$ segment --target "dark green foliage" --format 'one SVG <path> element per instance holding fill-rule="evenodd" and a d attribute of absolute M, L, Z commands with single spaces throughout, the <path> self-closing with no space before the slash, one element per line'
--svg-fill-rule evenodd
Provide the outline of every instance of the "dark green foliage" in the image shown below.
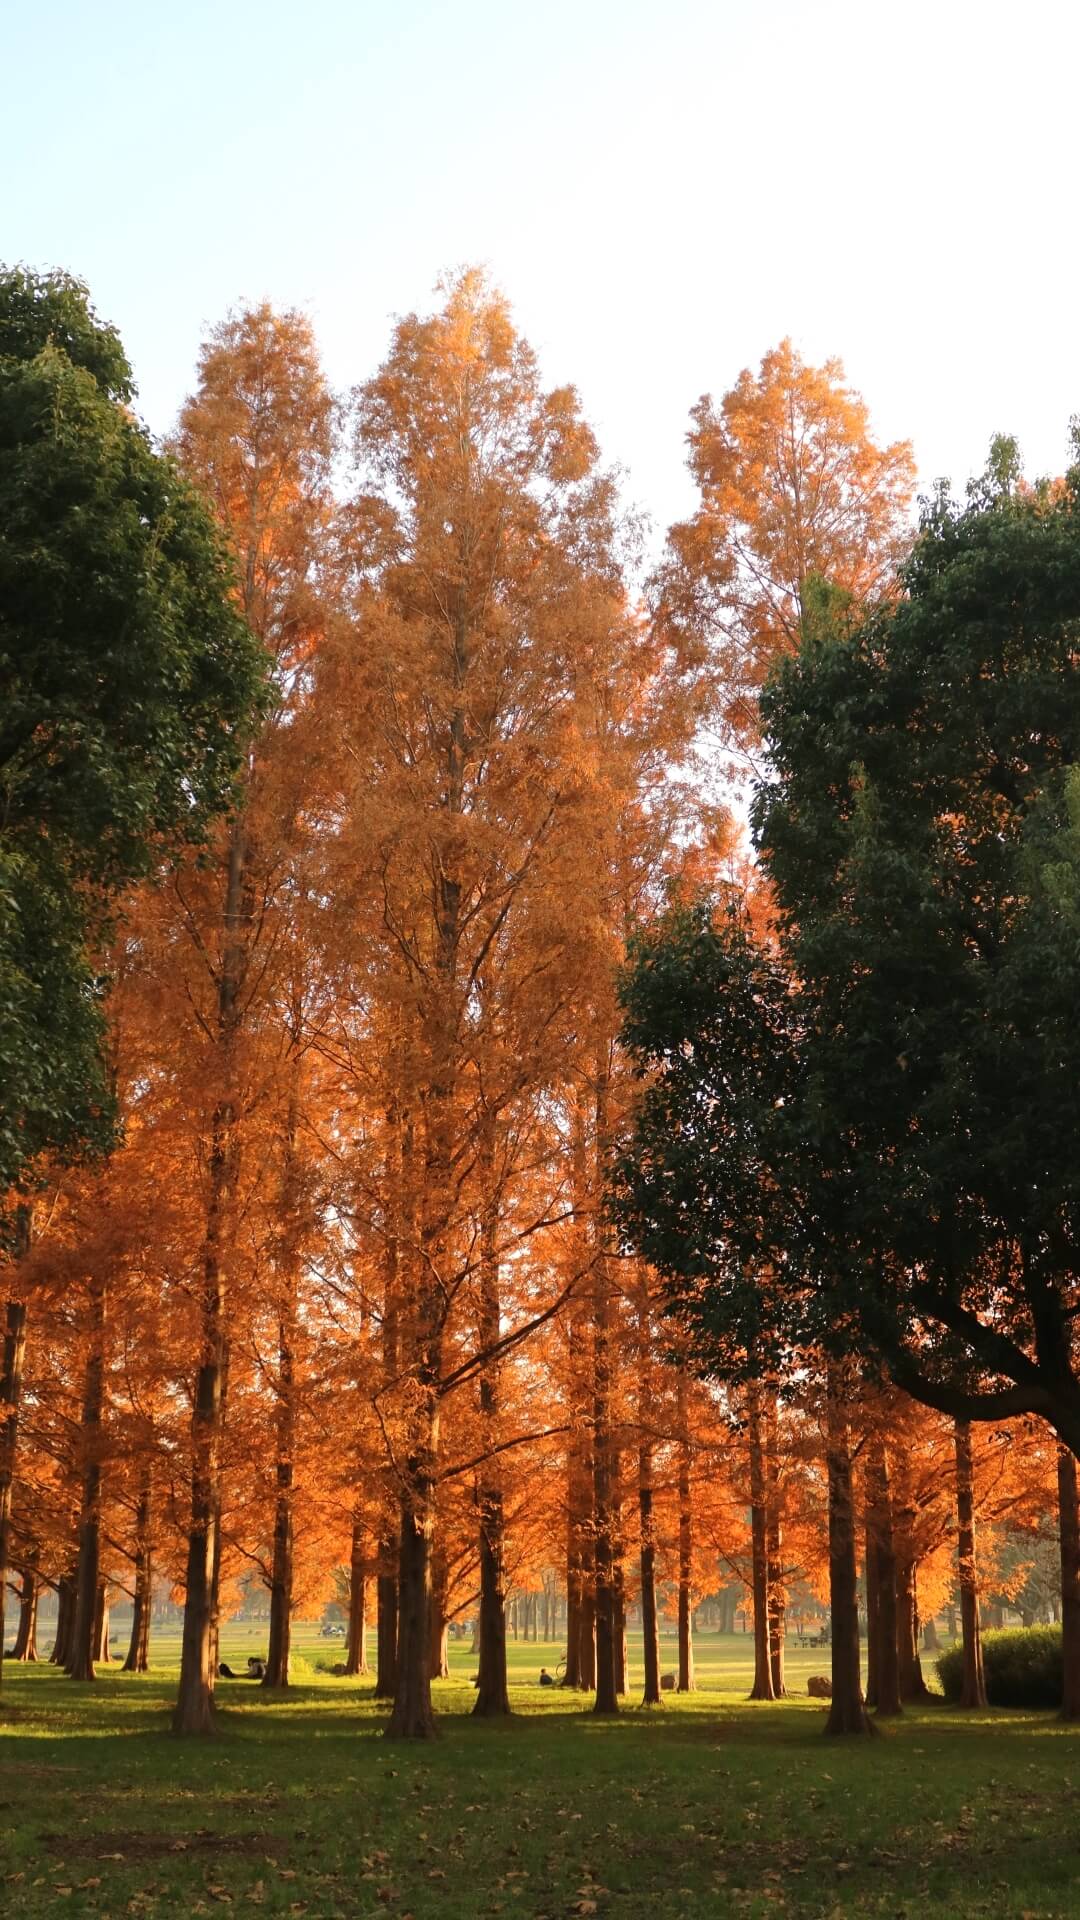
<path fill-rule="evenodd" d="M 626 1243 L 644 1256 L 663 1278 L 666 1303 L 689 1337 L 700 1371 L 729 1379 L 782 1368 L 800 1346 L 843 1341 L 830 1265 L 836 1243 L 830 1219 L 843 1194 L 840 1179 L 823 1180 L 825 1164 L 808 1124 L 805 1094 L 805 1042 L 798 999 L 778 958 L 757 940 L 741 907 L 706 899 L 677 904 L 632 942 L 621 988 L 622 1040 L 644 1082 L 631 1133 L 612 1179 L 612 1209 Z"/>
<path fill-rule="evenodd" d="M 997 1707 L 1051 1708 L 1060 1706 L 1063 1690 L 1062 1635 L 1060 1625 L 989 1631 L 982 1636 L 983 1659 L 989 1705 Z M 958 1644 L 938 1657 L 936 1666 L 946 1700 L 954 1705 L 960 1701 L 963 1672 L 963 1650 Z"/>
<path fill-rule="evenodd" d="M 208 508 L 122 404 L 131 393 L 131 374 L 116 334 L 96 321 L 81 285 L 58 274 L 39 279 L 17 270 L 0 273 L 0 1087 L 0 1189 L 42 1148 L 67 1150 L 96 1132 L 106 1102 L 100 1069 L 101 989 L 93 956 L 112 895 L 151 865 L 168 841 L 200 841 L 212 816 L 227 806 L 264 676 L 261 652 L 231 605 L 229 559 Z"/>
<path fill-rule="evenodd" d="M 1041 1412 L 1080 1450 L 1080 1385 L 1070 1363 L 1069 1313 L 1080 1276 L 1080 1031 L 1080 775 L 1080 471 L 1060 489 L 1018 490 L 1013 449 L 1000 442 L 987 475 L 961 507 L 940 495 L 927 511 L 895 604 L 861 623 L 827 608 L 798 655 L 778 668 L 761 701 L 773 773 L 754 806 L 758 842 L 780 902 L 783 954 L 799 986 L 807 1039 L 806 1098 L 809 1122 L 848 1168 L 847 1271 L 859 1277 L 857 1309 L 867 1337 L 881 1348 L 901 1385 L 949 1413 L 975 1418 Z"/>

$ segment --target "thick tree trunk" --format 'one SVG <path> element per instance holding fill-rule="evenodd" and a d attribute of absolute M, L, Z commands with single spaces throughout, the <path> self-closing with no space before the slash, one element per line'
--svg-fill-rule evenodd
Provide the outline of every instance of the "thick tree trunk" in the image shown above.
<path fill-rule="evenodd" d="M 752 1570 L 754 1633 L 754 1677 L 749 1699 L 771 1701 L 776 1697 L 770 1651 L 768 1557 L 768 1524 L 764 1437 L 760 1386 L 755 1382 L 748 1387 L 747 1402 L 750 1473 Z"/>
<path fill-rule="evenodd" d="M 436 1727 L 432 1704 L 430 1668 L 431 1654 L 433 1487 L 431 1465 L 434 1450 L 429 1445 L 423 1458 L 415 1456 L 408 1462 L 408 1495 L 402 1504 L 399 1571 L 399 1614 L 397 1656 L 397 1685 L 387 1737 L 424 1740 L 435 1736 Z"/>
<path fill-rule="evenodd" d="M 827 1470 L 828 1478 L 832 1696 L 826 1726 L 828 1735 L 868 1734 L 874 1727 L 865 1709 L 861 1688 L 855 1517 L 848 1419 L 839 1367 L 830 1362 L 827 1381 Z"/>
<path fill-rule="evenodd" d="M 1063 1692 L 1062 1716 L 1070 1720 L 1080 1718 L 1080 1512 L 1078 1508 L 1077 1459 L 1070 1450 L 1062 1446 L 1058 1452 L 1058 1479 L 1062 1612 Z"/>
<path fill-rule="evenodd" d="M 88 1341 L 81 1428 L 82 1476 L 75 1610 L 67 1670 L 70 1677 L 81 1682 L 95 1679 L 95 1641 L 100 1573 L 100 1538 L 103 1467 L 102 1456 L 105 1350 L 105 1289 L 102 1280 L 95 1280 L 90 1287 Z"/>
<path fill-rule="evenodd" d="M 900 1680 L 897 1595 L 897 1571 L 887 1453 L 879 1439 L 871 1447 L 868 1474 L 868 1515 L 874 1550 L 876 1618 L 876 1690 L 874 1704 L 880 1717 L 895 1717 L 902 1712 Z"/>
<path fill-rule="evenodd" d="M 904 1556 L 898 1563 L 896 1582 L 897 1604 L 897 1635 L 900 1699 L 905 1704 L 921 1703 L 930 1697 L 922 1671 L 919 1649 L 919 1623 L 917 1589 L 917 1562 Z"/>
<path fill-rule="evenodd" d="M 132 1624 L 128 1651 L 123 1671 L 144 1672 L 149 1670 L 149 1640 L 153 1579 L 151 1533 L 152 1503 L 152 1481 L 148 1471 L 143 1482 L 136 1515 L 136 1545 Z"/>
<path fill-rule="evenodd" d="M 71 1639 L 71 1633 L 74 1615 L 75 1581 L 74 1572 L 60 1576 L 57 1587 L 57 1623 L 53 1649 L 50 1655 L 50 1664 L 66 1667 Z"/>
<path fill-rule="evenodd" d="M 40 1584 L 35 1570 L 27 1566 L 22 1572 L 19 1619 L 11 1656 L 14 1660 L 27 1663 L 36 1663 L 38 1659 L 36 1632 Z"/>

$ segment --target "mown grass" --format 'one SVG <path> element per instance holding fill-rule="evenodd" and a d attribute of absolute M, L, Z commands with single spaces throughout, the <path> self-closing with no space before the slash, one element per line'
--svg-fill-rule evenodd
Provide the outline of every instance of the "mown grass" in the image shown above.
<path fill-rule="evenodd" d="M 741 1637 L 698 1641 L 699 1692 L 649 1713 L 631 1708 L 613 1722 L 591 1718 L 585 1700 L 534 1685 L 541 1664 L 554 1665 L 557 1647 L 513 1646 L 515 1720 L 497 1728 L 470 1720 L 472 1657 L 461 1643 L 452 1648 L 453 1678 L 436 1686 L 443 1737 L 422 1747 L 386 1743 L 369 1685 L 309 1672 L 284 1702 L 242 1682 L 221 1682 L 221 1738 L 206 1744 L 175 1741 L 166 1730 L 176 1674 L 164 1664 L 144 1678 L 105 1672 L 93 1686 L 76 1686 L 51 1669 L 5 1669 L 6 1702 L 0 1732 L 0 1911 L 4 1916 L 210 1914 L 226 1908 L 289 1915 L 469 1920 L 498 1915 L 550 1920 L 578 1914 L 623 1919 L 737 1915 L 1029 1916 L 1080 1915 L 1080 1743 L 1051 1715 L 996 1712 L 966 1717 L 936 1704 L 868 1742 L 825 1741 L 821 1707 L 799 1695 L 775 1707 L 745 1703 L 750 1661 Z M 231 1664 L 255 1648 L 259 1635 L 232 1628 L 222 1650 Z M 793 1685 L 824 1666 L 821 1653 L 792 1653 Z M 334 1658 L 334 1645 L 300 1635 L 301 1658 Z M 159 1639 L 162 1663 L 176 1647 Z"/>

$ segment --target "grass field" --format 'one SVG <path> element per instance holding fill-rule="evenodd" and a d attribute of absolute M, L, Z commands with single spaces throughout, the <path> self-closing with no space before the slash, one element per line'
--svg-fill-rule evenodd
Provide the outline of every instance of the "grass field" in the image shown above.
<path fill-rule="evenodd" d="M 744 1636 L 701 1636 L 696 1646 L 700 1691 L 649 1713 L 631 1707 L 616 1721 L 593 1720 L 583 1699 L 534 1685 L 541 1663 L 553 1667 L 559 1647 L 512 1644 L 514 1721 L 495 1728 L 470 1721 L 472 1657 L 465 1642 L 451 1645 L 452 1679 L 435 1686 L 443 1738 L 422 1748 L 385 1743 L 369 1685 L 314 1672 L 313 1660 L 340 1658 L 338 1646 L 301 1627 L 299 1683 L 283 1703 L 247 1683 L 221 1681 L 222 1737 L 206 1744 L 173 1741 L 167 1730 L 179 1643 L 159 1635 L 154 1673 L 141 1677 L 105 1672 L 93 1686 L 76 1686 L 51 1669 L 5 1668 L 6 1701 L 0 1731 L 0 1915 L 154 1916 L 261 1910 L 268 1914 L 461 1920 L 500 1915 L 542 1920 L 743 1915 L 985 1916 L 1013 1920 L 1080 1914 L 1080 1736 L 1045 1714 L 991 1713 L 965 1718 L 936 1704 L 867 1742 L 826 1742 L 821 1707 L 798 1695 L 775 1707 L 745 1703 L 751 1660 Z M 230 1665 L 263 1648 L 264 1630 L 231 1626 L 222 1643 Z M 788 1661 L 793 1687 L 824 1666 L 822 1653 L 800 1649 Z"/>

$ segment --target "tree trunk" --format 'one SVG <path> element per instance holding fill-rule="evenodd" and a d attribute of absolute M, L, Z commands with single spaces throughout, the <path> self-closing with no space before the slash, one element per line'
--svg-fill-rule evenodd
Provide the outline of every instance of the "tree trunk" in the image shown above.
<path fill-rule="evenodd" d="M 432 1555 L 431 1597 L 429 1611 L 429 1672 L 432 1680 L 449 1678 L 448 1647 L 448 1629 L 446 1617 L 447 1573 L 445 1562 L 441 1552 L 435 1551 Z"/>
<path fill-rule="evenodd" d="M 431 1613 L 431 1556 L 433 1517 L 432 1450 L 427 1449 L 425 1460 L 414 1455 L 408 1463 L 408 1494 L 402 1505 L 398 1588 L 399 1612 L 397 1647 L 397 1682 L 392 1714 L 387 1729 L 387 1737 L 411 1739 L 435 1737 L 436 1729 L 431 1697 L 430 1659 Z"/>
<path fill-rule="evenodd" d="M 477 1487 L 480 1586 L 478 1684 L 473 1713 L 479 1717 L 504 1717 L 511 1712 L 508 1691 L 505 1600 L 505 1537 L 503 1491 L 496 1458 L 492 1457 L 481 1466 Z M 479 1340 L 482 1352 L 497 1343 L 502 1325 L 498 1239 L 499 1208 L 495 1159 L 494 1122 L 487 1123 L 481 1151 L 481 1173 L 484 1189 L 484 1211 L 481 1227 Z M 490 1358 L 482 1370 L 479 1385 L 480 1428 L 489 1449 L 496 1445 L 500 1402 L 500 1371 L 497 1359 Z"/>
<path fill-rule="evenodd" d="M 627 1643 L 627 1616 L 624 1568 L 621 1555 L 616 1563 L 615 1614 L 615 1680 L 616 1694 L 621 1698 L 627 1691 L 628 1648 Z"/>
<path fill-rule="evenodd" d="M 919 1651 L 919 1624 L 917 1590 L 917 1562 L 905 1556 L 898 1562 L 896 1583 L 897 1601 L 897 1634 L 900 1700 L 906 1704 L 918 1703 L 930 1698 L 923 1676 Z"/>
<path fill-rule="evenodd" d="M 826 1726 L 828 1735 L 868 1734 L 874 1726 L 865 1710 L 861 1688 L 855 1519 L 848 1418 L 839 1366 L 829 1362 L 826 1397 L 830 1583 L 832 1696 Z"/>
<path fill-rule="evenodd" d="M 27 1663 L 36 1663 L 38 1659 L 36 1632 L 40 1585 L 37 1575 L 33 1568 L 25 1567 L 22 1572 L 19 1619 L 11 1657 L 15 1660 Z"/>
<path fill-rule="evenodd" d="M 57 1587 L 57 1623 L 53 1649 L 50 1655 L 50 1664 L 66 1667 L 71 1639 L 71 1632 L 74 1614 L 75 1579 L 73 1572 L 60 1576 Z"/>
<path fill-rule="evenodd" d="M 3 1366 L 0 1375 L 0 1690 L 5 1649 L 5 1604 L 17 1435 L 25 1354 L 26 1307 L 22 1301 L 9 1300 L 7 1304 L 3 1351 Z M 30 1232 L 29 1208 L 21 1204 L 15 1212 L 13 1260 L 23 1259 L 29 1250 Z"/>
<path fill-rule="evenodd" d="M 242 817 L 236 819 L 230 834 L 223 919 L 224 946 L 218 985 L 217 1044 L 226 1091 L 214 1110 L 207 1170 L 208 1184 L 200 1309 L 200 1356 L 191 1421 L 191 1496 L 179 1689 L 171 1727 L 178 1736 L 205 1735 L 214 1732 L 214 1691 L 217 1663 L 217 1611 L 221 1518 L 221 1460 L 227 1365 L 225 1247 L 232 1196 L 238 1171 L 232 1056 L 240 1018 L 239 996 L 245 969 L 244 928 L 250 916 L 247 838 Z"/>
<path fill-rule="evenodd" d="M 865 1549 L 865 1577 L 867 1629 L 865 1706 L 872 1710 L 877 1708 L 879 1700 L 879 1584 L 878 1549 L 868 1500 L 864 1533 Z"/>
<path fill-rule="evenodd" d="M 756 1381 L 748 1387 L 747 1398 L 750 1474 L 752 1570 L 754 1634 L 754 1676 L 749 1699 L 770 1701 L 776 1697 L 770 1652 L 768 1558 L 768 1523 L 763 1424 L 760 1387 Z"/>
<path fill-rule="evenodd" d="M 377 1575 L 376 1591 L 377 1633 L 375 1698 L 394 1699 L 397 1687 L 397 1643 L 399 1606 L 398 1581 L 395 1574 L 383 1570 Z M 380 1544 L 380 1561 L 391 1549 L 391 1543 L 384 1539 Z"/>
<path fill-rule="evenodd" d="M 290 1317 L 284 1314 L 279 1322 L 279 1376 L 276 1425 L 277 1455 L 275 1466 L 276 1491 L 271 1579 L 268 1651 L 262 1686 L 279 1691 L 289 1687 L 292 1601 L 294 1565 L 293 1498 L 295 1431 L 295 1382 L 293 1348 L 294 1330 Z"/>
<path fill-rule="evenodd" d="M 563 1685 L 578 1690 L 586 1685 L 582 1657 L 586 1580 L 586 1548 L 585 1515 L 591 1476 L 577 1433 L 570 1438 L 567 1466 L 567 1568 L 566 1655 Z"/>
<path fill-rule="evenodd" d="M 661 1706 L 659 1629 L 656 1586 L 656 1551 L 653 1506 L 653 1449 L 642 1427 L 642 1439 L 639 1448 L 640 1573 L 643 1638 L 644 1680 L 643 1706 Z"/>
<path fill-rule="evenodd" d="M 1061 1572 L 1063 1687 L 1062 1716 L 1070 1720 L 1080 1718 L 1080 1513 L 1078 1507 L 1077 1462 L 1071 1451 L 1062 1446 L 1058 1452 L 1058 1483 Z"/>
<path fill-rule="evenodd" d="M 358 1507 L 354 1515 L 351 1542 L 349 1608 L 346 1644 L 346 1674 L 352 1677 L 368 1674 L 366 1638 L 367 1634 L 367 1568 L 364 1551 L 365 1541 L 365 1529 L 362 1513 Z"/>
<path fill-rule="evenodd" d="M 82 1479 L 75 1609 L 67 1671 L 72 1680 L 87 1681 L 94 1680 L 95 1646 L 100 1570 L 100 1548 L 105 1348 L 105 1288 L 102 1280 L 94 1280 L 90 1286 L 88 1341 L 81 1429 Z"/>
<path fill-rule="evenodd" d="M 868 1516 L 874 1547 L 876 1618 L 876 1710 L 880 1717 L 894 1717 L 902 1713 L 899 1656 L 897 1592 L 897 1570 L 888 1459 L 883 1442 L 877 1437 L 871 1445 L 868 1470 Z"/>
<path fill-rule="evenodd" d="M 149 1638 L 153 1579 L 151 1538 L 152 1492 L 151 1476 L 148 1471 L 142 1484 L 136 1517 L 136 1546 L 132 1625 L 129 1647 L 123 1671 L 144 1672 L 149 1670 Z"/>
<path fill-rule="evenodd" d="M 92 1661 L 101 1664 L 111 1664 L 111 1657 L 109 1642 L 110 1612 L 107 1587 L 104 1582 L 99 1582 L 95 1602 L 92 1650 Z"/>
<path fill-rule="evenodd" d="M 611 1404 L 613 1363 L 612 1299 L 607 1256 L 603 1245 L 604 1227 L 598 1221 L 594 1279 L 593 1362 L 593 1407 L 592 1438 L 595 1534 L 594 1538 L 596 1661 L 594 1713 L 611 1715 L 618 1711 L 616 1664 L 616 1509 L 617 1501 Z M 601 1193 L 607 1146 L 607 1068 L 600 1062 L 596 1108 L 596 1194 Z"/>
<path fill-rule="evenodd" d="M 776 1698 L 783 1698 L 786 1692 L 785 1673 L 786 1598 L 783 1574 L 778 1416 L 776 1390 L 770 1388 L 766 1421 L 766 1505 L 767 1519 L 766 1536 L 769 1655 L 773 1689 Z"/>

